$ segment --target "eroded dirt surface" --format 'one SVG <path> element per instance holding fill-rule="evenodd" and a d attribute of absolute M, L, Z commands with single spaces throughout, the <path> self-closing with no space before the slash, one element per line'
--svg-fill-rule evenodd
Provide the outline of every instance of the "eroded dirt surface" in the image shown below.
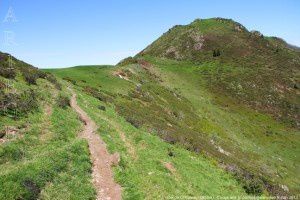
<path fill-rule="evenodd" d="M 121 200 L 121 187 L 114 180 L 112 169 L 112 166 L 117 164 L 120 158 L 118 154 L 111 155 L 107 150 L 106 145 L 102 140 L 99 135 L 96 134 L 97 126 L 94 121 L 92 121 L 88 115 L 77 105 L 76 98 L 76 94 L 73 94 L 71 101 L 71 107 L 79 114 L 80 118 L 83 122 L 85 124 L 84 129 L 80 134 L 80 136 L 88 141 L 91 158 L 93 165 L 93 171 L 92 175 L 93 179 L 93 183 L 96 189 L 97 193 L 97 200 Z"/>

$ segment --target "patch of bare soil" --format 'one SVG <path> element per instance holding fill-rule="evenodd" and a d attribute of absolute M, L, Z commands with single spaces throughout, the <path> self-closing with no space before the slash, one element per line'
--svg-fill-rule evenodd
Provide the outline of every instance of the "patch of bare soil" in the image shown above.
<path fill-rule="evenodd" d="M 113 75 L 125 80 L 129 81 L 129 77 L 128 76 L 125 72 L 118 70 L 119 71 L 115 71 L 113 74 Z"/>
<path fill-rule="evenodd" d="M 95 134 L 97 130 L 97 126 L 94 121 L 92 121 L 88 115 L 77 105 L 76 98 L 76 94 L 73 94 L 71 101 L 71 106 L 78 114 L 83 123 L 85 124 L 84 129 L 80 134 L 80 136 L 88 141 L 91 158 L 93 165 L 93 171 L 92 175 L 93 179 L 93 183 L 96 189 L 97 193 L 97 200 L 121 200 L 121 187 L 114 180 L 112 169 L 112 165 L 117 165 L 120 159 L 118 154 L 111 155 L 107 150 L 106 145 L 102 140 L 99 135 Z"/>
<path fill-rule="evenodd" d="M 176 170 L 172 163 L 168 162 L 162 162 L 162 163 L 166 169 L 172 173 L 173 174 L 177 173 L 176 172 Z"/>

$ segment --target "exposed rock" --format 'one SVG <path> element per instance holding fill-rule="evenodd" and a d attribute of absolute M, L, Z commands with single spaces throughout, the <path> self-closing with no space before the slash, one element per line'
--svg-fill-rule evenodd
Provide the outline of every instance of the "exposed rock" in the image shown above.
<path fill-rule="evenodd" d="M 142 90 L 141 86 L 142 88 L 142 85 L 141 84 L 137 84 L 136 86 L 136 90 L 137 92 L 141 92 Z"/>
<path fill-rule="evenodd" d="M 190 35 L 190 36 L 193 40 L 195 42 L 194 45 L 194 50 L 201 50 L 204 44 L 205 38 L 204 40 L 204 36 L 200 33 L 196 31 L 193 31 Z"/>
<path fill-rule="evenodd" d="M 217 148 L 219 152 L 226 155 L 227 156 L 231 155 L 230 154 L 230 153 L 226 151 L 219 146 Z"/>
<path fill-rule="evenodd" d="M 128 76 L 125 72 L 121 71 L 117 71 L 112 74 L 122 79 L 129 81 L 129 77 Z"/>
<path fill-rule="evenodd" d="M 174 56 L 175 59 L 180 59 L 181 57 L 179 51 L 173 46 L 170 47 L 166 50 L 165 55 L 168 56 L 169 55 L 170 57 L 170 55 Z"/>
<path fill-rule="evenodd" d="M 236 31 L 241 32 L 242 32 L 243 29 L 244 28 L 239 25 L 236 25 L 235 28 Z"/>
<path fill-rule="evenodd" d="M 289 188 L 285 185 L 281 185 L 281 187 L 285 192 L 289 192 Z"/>
<path fill-rule="evenodd" d="M 152 64 L 147 61 L 143 60 L 144 59 L 140 59 L 137 61 L 138 63 L 143 69 L 148 70 L 150 70 L 148 69 L 152 67 Z"/>
<path fill-rule="evenodd" d="M 226 151 L 221 147 L 215 144 L 214 140 L 210 140 L 211 144 L 213 144 L 218 151 L 223 154 L 227 156 L 230 156 L 231 154 L 231 153 Z"/>
<path fill-rule="evenodd" d="M 254 30 L 250 32 L 252 33 L 252 35 L 256 37 L 263 37 L 263 34 L 258 31 Z"/>

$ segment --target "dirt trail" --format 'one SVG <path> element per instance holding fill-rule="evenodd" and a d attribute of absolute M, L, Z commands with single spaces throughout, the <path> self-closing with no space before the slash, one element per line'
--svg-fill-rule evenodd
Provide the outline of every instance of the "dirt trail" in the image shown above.
<path fill-rule="evenodd" d="M 71 107 L 79 114 L 80 118 L 85 124 L 84 129 L 80 134 L 80 136 L 88 141 L 89 147 L 90 152 L 93 165 L 93 174 L 92 172 L 93 179 L 93 183 L 96 189 L 97 193 L 97 200 L 121 200 L 121 187 L 114 182 L 113 174 L 111 165 L 118 163 L 119 158 L 118 154 L 110 155 L 107 150 L 105 144 L 102 140 L 99 135 L 95 134 L 96 130 L 97 130 L 97 126 L 81 108 L 77 105 L 76 98 L 76 94 L 73 94 L 71 101 Z"/>

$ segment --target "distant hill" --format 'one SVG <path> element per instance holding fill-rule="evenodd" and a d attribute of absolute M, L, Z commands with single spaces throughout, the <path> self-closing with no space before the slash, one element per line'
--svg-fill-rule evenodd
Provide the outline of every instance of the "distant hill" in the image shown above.
<path fill-rule="evenodd" d="M 198 73 L 205 74 L 207 79 L 210 80 L 209 86 L 211 90 L 218 94 L 229 96 L 255 108 L 271 114 L 277 118 L 299 127 L 299 95 L 300 79 L 299 75 L 300 63 L 300 55 L 299 48 L 288 44 L 282 39 L 275 37 L 266 37 L 257 31 L 249 31 L 242 25 L 230 19 L 216 18 L 209 19 L 198 19 L 186 26 L 176 25 L 136 56 L 152 56 L 162 58 L 174 59 L 180 61 L 189 61 L 200 64 L 209 63 L 214 63 L 215 67 Z"/>

